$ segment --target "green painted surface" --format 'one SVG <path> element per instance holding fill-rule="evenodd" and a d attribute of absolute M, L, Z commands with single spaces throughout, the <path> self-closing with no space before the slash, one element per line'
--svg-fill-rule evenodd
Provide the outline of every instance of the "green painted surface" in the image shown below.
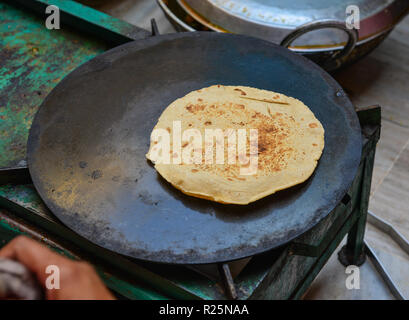
<path fill-rule="evenodd" d="M 133 285 L 130 283 L 122 280 L 108 273 L 103 272 L 99 272 L 99 275 L 103 280 L 107 287 L 125 297 L 129 299 L 144 300 L 168 300 L 169 298 L 154 291 L 150 289 Z"/>
<path fill-rule="evenodd" d="M 54 5 L 58 7 L 61 11 L 67 12 L 71 15 L 82 19 L 86 18 L 87 22 L 92 24 L 119 34 L 132 37 L 135 32 L 135 26 L 126 22 L 112 17 L 104 13 L 77 2 L 64 0 L 35 0 L 35 1 L 49 5 Z"/>
<path fill-rule="evenodd" d="M 0 186 L 0 196 L 8 199 L 28 209 L 31 209 L 38 212 L 45 211 L 47 210 L 43 202 L 36 191 L 33 185 L 14 185 L 8 184 L 10 185 L 4 185 Z"/>
<path fill-rule="evenodd" d="M 1 233 L 2 235 L 6 234 L 11 236 L 4 240 L 2 236 L 2 245 L 0 246 L 1 248 L 7 239 L 7 241 L 9 240 L 14 237 L 14 236 L 24 234 L 16 227 L 12 226 L 9 224 L 8 224 L 6 220 L 0 218 L 0 227 Z"/>
<path fill-rule="evenodd" d="M 73 32 L 66 27 L 59 30 L 49 30 L 45 28 L 43 19 L 4 3 L 0 3 L 0 136 L 0 167 L 22 166 L 24 163 L 27 137 L 33 118 L 45 96 L 51 91 L 62 78 L 79 65 L 109 48 L 105 43 L 97 41 Z"/>

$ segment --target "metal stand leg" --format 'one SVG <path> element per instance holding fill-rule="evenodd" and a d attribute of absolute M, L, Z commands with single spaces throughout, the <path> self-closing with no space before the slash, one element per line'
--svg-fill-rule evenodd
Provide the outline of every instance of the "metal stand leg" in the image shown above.
<path fill-rule="evenodd" d="M 361 193 L 360 212 L 360 216 L 354 225 L 348 233 L 347 244 L 342 248 L 338 254 L 338 259 L 344 266 L 353 265 L 361 266 L 366 260 L 364 237 L 368 210 L 372 173 L 374 164 L 375 148 L 365 160 L 364 169 L 364 173 Z"/>
<path fill-rule="evenodd" d="M 155 19 L 151 19 L 151 30 L 152 36 L 156 36 L 161 34 L 160 33 Z"/>
<path fill-rule="evenodd" d="M 364 237 L 366 221 L 366 214 L 363 216 L 361 216 L 349 232 L 348 234 L 347 243 L 338 253 L 338 258 L 341 263 L 345 266 L 352 265 L 360 266 L 365 262 L 366 258 L 364 247 Z"/>
<path fill-rule="evenodd" d="M 231 274 L 229 265 L 226 263 L 220 263 L 222 264 L 218 264 L 219 273 L 220 273 L 228 298 L 233 300 L 237 299 L 237 295 L 233 279 Z"/>

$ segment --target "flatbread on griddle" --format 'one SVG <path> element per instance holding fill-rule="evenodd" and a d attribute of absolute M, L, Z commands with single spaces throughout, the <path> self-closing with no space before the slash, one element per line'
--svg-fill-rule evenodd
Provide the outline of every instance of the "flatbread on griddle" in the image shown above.
<path fill-rule="evenodd" d="M 248 87 L 215 85 L 192 92 L 170 104 L 163 112 L 154 129 L 164 129 L 172 136 L 175 121 L 180 123 L 182 132 L 193 128 L 198 130 L 203 136 L 202 163 L 158 163 L 157 158 L 159 142 L 151 139 L 151 143 L 147 158 L 155 163 L 155 168 L 159 174 L 176 188 L 189 195 L 222 203 L 244 205 L 303 182 L 311 176 L 323 151 L 324 145 L 324 128 L 307 106 L 299 100 L 275 92 Z M 232 131 L 238 132 L 239 128 L 247 131 L 247 143 L 245 152 L 250 156 L 250 129 L 256 129 L 258 134 L 257 147 L 257 170 L 251 174 L 242 174 L 243 169 L 251 165 L 238 162 L 240 155 L 236 156 L 236 163 L 228 163 L 227 138 Z M 224 164 L 205 163 L 205 129 L 221 129 L 226 132 L 224 144 L 225 160 Z M 171 136 L 169 153 L 171 161 L 181 157 L 176 152 L 189 147 L 193 140 L 186 141 L 182 140 L 180 146 L 174 146 Z M 199 150 L 190 148 L 199 153 Z"/>

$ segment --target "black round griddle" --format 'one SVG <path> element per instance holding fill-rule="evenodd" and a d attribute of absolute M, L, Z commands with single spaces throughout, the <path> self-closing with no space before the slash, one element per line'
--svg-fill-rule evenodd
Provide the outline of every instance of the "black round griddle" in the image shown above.
<path fill-rule="evenodd" d="M 36 188 L 48 207 L 68 227 L 100 246 L 131 257 L 156 262 L 187 264 L 211 263 L 228 261 L 260 253 L 288 242 L 310 229 L 331 212 L 343 197 L 355 176 L 361 154 L 361 139 L 359 122 L 351 104 L 338 84 L 324 71 L 310 61 L 272 43 L 245 36 L 195 32 L 158 36 L 117 47 L 82 65 L 60 82 L 44 101 L 32 125 L 28 145 L 29 169 Z M 216 84 L 249 86 L 280 92 L 299 99 L 309 106 L 325 128 L 325 148 L 315 172 L 305 183 L 280 192 L 245 206 L 219 204 L 184 195 L 162 179 L 145 157 L 148 150 L 151 131 L 166 106 L 190 91 Z"/>

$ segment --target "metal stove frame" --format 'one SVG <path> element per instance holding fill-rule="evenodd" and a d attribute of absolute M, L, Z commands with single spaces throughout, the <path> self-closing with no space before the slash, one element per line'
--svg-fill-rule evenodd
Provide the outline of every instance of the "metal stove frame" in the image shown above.
<path fill-rule="evenodd" d="M 107 285 L 119 296 L 134 299 L 166 299 L 171 298 L 190 299 L 298 299 L 302 297 L 318 273 L 346 235 L 348 234 L 347 244 L 341 252 L 340 259 L 346 264 L 359 264 L 364 262 L 364 234 L 368 208 L 369 194 L 376 146 L 380 133 L 380 107 L 375 106 L 357 110 L 362 129 L 363 140 L 361 164 L 353 184 L 341 202 L 328 217 L 307 233 L 281 248 L 252 257 L 238 275 L 233 278 L 229 264 L 217 265 L 220 275 L 219 279 L 212 279 L 184 266 L 162 265 L 143 262 L 116 254 L 93 244 L 70 230 L 60 223 L 43 204 L 30 182 L 24 158 L 19 161 L 19 165 L 0 168 L 0 240 L 2 245 L 19 234 L 24 234 L 43 242 L 54 250 L 74 259 L 83 259 L 92 263 Z M 70 37 L 74 34 L 80 39 L 92 42 L 97 37 L 103 44 L 94 51 L 95 55 L 104 50 L 118 44 L 159 34 L 156 23 L 152 21 L 152 33 L 148 32 L 72 1 L 53 0 L 53 4 L 60 4 L 62 24 L 69 29 Z M 13 6 L 5 5 L 6 9 L 18 10 L 29 19 L 41 23 L 42 19 L 33 17 L 32 12 L 43 12 L 51 2 L 46 0 L 19 1 L 13 1 Z M 26 88 L 24 93 L 35 98 L 31 103 L 39 105 L 42 98 L 36 96 L 35 88 Z M 40 73 L 39 81 L 43 88 L 47 78 Z M 21 149 L 25 147 L 24 137 L 17 137 Z M 12 110 L 27 116 L 27 109 Z M 55 84 L 46 86 L 45 93 L 50 91 Z M 12 98 L 13 92 L 5 92 L 8 99 Z M 20 159 L 11 158 L 10 163 Z"/>

